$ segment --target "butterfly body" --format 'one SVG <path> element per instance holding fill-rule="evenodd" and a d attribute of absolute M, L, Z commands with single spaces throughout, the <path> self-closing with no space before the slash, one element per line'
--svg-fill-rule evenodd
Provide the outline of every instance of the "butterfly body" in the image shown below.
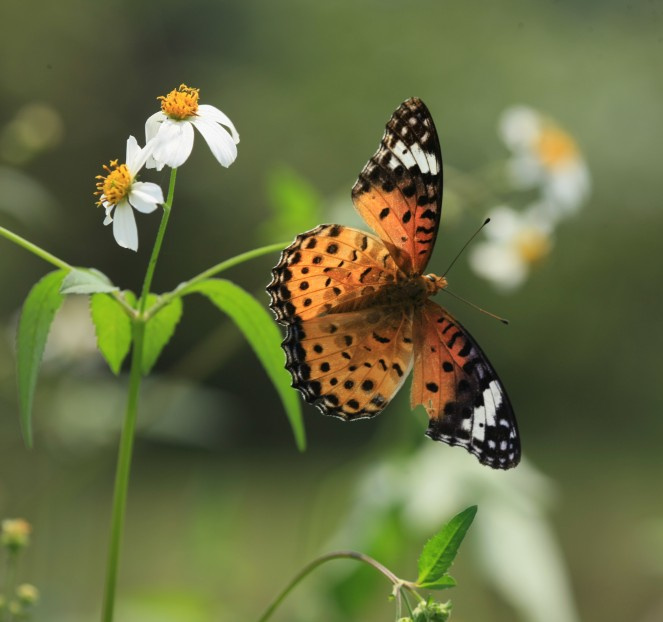
<path fill-rule="evenodd" d="M 322 225 L 300 235 L 283 252 L 268 288 L 274 313 L 287 332 L 283 344 L 294 387 L 326 414 L 349 420 L 372 417 L 382 412 L 414 369 L 411 397 L 412 408 L 421 403 L 429 415 L 428 437 L 454 445 L 462 446 L 492 468 L 509 468 L 518 464 L 520 449 L 516 423 L 508 397 L 492 366 L 468 332 L 430 297 L 447 286 L 446 278 L 424 273 L 435 241 L 441 213 L 442 165 L 438 137 L 431 115 L 421 100 L 413 98 L 401 104 L 388 123 L 380 147 L 361 172 L 351 194 L 356 208 L 377 235 L 336 224 Z"/>

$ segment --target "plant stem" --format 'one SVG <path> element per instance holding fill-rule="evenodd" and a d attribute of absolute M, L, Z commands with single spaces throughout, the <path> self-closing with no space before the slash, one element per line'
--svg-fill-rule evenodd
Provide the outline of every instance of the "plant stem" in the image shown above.
<path fill-rule="evenodd" d="M 248 251 L 235 256 L 219 263 L 193 277 L 189 280 L 182 283 L 174 290 L 160 296 L 159 301 L 154 304 L 148 311 L 146 318 L 152 317 L 165 306 L 167 306 L 173 299 L 188 294 L 187 290 L 202 281 L 239 264 L 266 254 L 281 250 L 288 245 L 288 242 L 280 242 Z"/>
<path fill-rule="evenodd" d="M 15 550 L 8 550 L 7 555 L 7 559 L 3 590 L 2 595 L 6 598 L 5 607 L 0 615 L 0 619 L 3 622 L 11 622 L 12 616 L 11 610 L 8 606 L 14 596 L 18 558 L 18 552 Z M 4 614 L 6 611 L 6 617 Z"/>
<path fill-rule="evenodd" d="M 326 562 L 336 559 L 351 559 L 365 563 L 371 566 L 387 577 L 394 585 L 402 585 L 409 588 L 409 584 L 405 583 L 387 568 L 372 558 L 362 553 L 354 551 L 339 551 L 326 554 L 317 558 L 304 567 L 291 581 L 281 593 L 274 600 L 259 619 L 258 622 L 266 622 L 276 609 L 292 590 L 296 587 L 298 583 L 317 567 Z"/>
<path fill-rule="evenodd" d="M 150 291 L 156 265 L 164 237 L 170 214 L 173 200 L 177 169 L 171 169 L 168 195 L 166 201 L 163 206 L 163 213 L 162 218 L 152 251 L 142 288 L 139 310 L 141 314 L 145 311 L 147 303 L 147 298 Z"/>
<path fill-rule="evenodd" d="M 146 321 L 143 316 L 155 269 L 168 221 L 173 201 L 176 177 L 176 169 L 172 169 L 167 200 L 164 204 L 162 218 L 152 251 L 143 283 L 138 317 L 133 319 L 133 343 L 128 396 L 117 461 L 111 524 L 111 532 L 108 553 L 104 598 L 102 608 L 102 622 L 113 622 L 120 550 L 124 528 L 128 490 L 137 417 L 139 392 L 142 378 L 142 362 Z"/>
<path fill-rule="evenodd" d="M 0 228 L 0 235 L 13 242 L 46 261 L 59 268 L 67 270 L 71 270 L 74 268 L 71 265 L 48 252 L 18 235 L 1 226 Z"/>
<path fill-rule="evenodd" d="M 123 532 L 129 480 L 136 423 L 139 392 L 142 376 L 142 361 L 145 325 L 141 320 L 135 320 L 133 326 L 133 345 L 128 398 L 119 449 L 116 472 L 111 525 L 111 533 L 108 552 L 106 578 L 101 622 L 112 622 L 113 618 L 118 569 L 119 555 Z"/>

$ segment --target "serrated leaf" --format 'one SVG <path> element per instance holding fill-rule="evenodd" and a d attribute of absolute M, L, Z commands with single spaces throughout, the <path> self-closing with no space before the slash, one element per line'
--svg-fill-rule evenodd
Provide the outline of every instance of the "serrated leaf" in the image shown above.
<path fill-rule="evenodd" d="M 126 312 L 116 300 L 107 294 L 98 293 L 91 296 L 90 305 L 91 316 L 95 329 L 98 348 L 115 375 L 119 373 L 122 363 L 129 351 L 132 338 L 132 332 L 131 321 Z"/>
<path fill-rule="evenodd" d="M 32 406 L 39 368 L 52 322 L 64 298 L 60 291 L 61 285 L 67 274 L 66 270 L 57 270 L 46 275 L 32 287 L 24 303 L 19 321 L 17 337 L 17 372 L 19 395 L 20 421 L 24 441 L 28 447 L 32 447 Z"/>
<path fill-rule="evenodd" d="M 457 584 L 456 580 L 448 574 L 441 575 L 441 577 L 434 581 L 427 582 L 421 583 L 417 582 L 417 586 L 423 589 L 440 590 L 455 587 Z"/>
<path fill-rule="evenodd" d="M 284 367 L 284 357 L 280 345 L 282 337 L 272 318 L 260 303 L 252 296 L 244 290 L 230 281 L 218 279 L 209 279 L 186 289 L 187 293 L 196 291 L 208 297 L 212 303 L 231 318 L 243 334 L 253 349 L 278 393 L 290 422 L 298 449 L 304 451 L 306 443 L 300 403 L 297 393 L 291 389 L 291 377 Z"/>
<path fill-rule="evenodd" d="M 146 323 L 145 330 L 143 347 L 142 370 L 144 375 L 148 374 L 157 360 L 163 349 L 170 340 L 181 317 L 182 313 L 182 302 L 181 298 L 174 298 L 170 303 L 165 306 L 154 316 Z M 157 295 L 149 294 L 147 301 L 147 309 L 157 300 Z"/>
<path fill-rule="evenodd" d="M 436 584 L 446 576 L 446 572 L 450 567 L 465 536 L 476 514 L 477 506 L 471 506 L 455 516 L 434 536 L 426 544 L 418 561 L 418 568 L 419 572 L 417 582 L 420 587 L 430 587 Z"/>
<path fill-rule="evenodd" d="M 112 283 L 108 277 L 101 272 L 93 268 L 88 269 L 76 268 L 70 271 L 66 276 L 61 287 L 60 293 L 65 294 L 84 294 L 107 293 L 120 289 Z"/>

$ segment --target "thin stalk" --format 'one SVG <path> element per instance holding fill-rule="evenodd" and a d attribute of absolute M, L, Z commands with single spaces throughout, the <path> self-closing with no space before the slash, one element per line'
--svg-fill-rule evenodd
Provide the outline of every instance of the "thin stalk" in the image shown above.
<path fill-rule="evenodd" d="M 339 551 L 326 554 L 317 558 L 304 567 L 291 581 L 279 595 L 274 600 L 259 619 L 258 622 L 266 622 L 281 603 L 296 586 L 309 574 L 317 567 L 326 562 L 336 559 L 351 559 L 365 563 L 373 567 L 385 576 L 396 586 L 403 586 L 410 589 L 409 584 L 405 583 L 387 568 L 372 558 L 362 553 L 353 551 Z"/>
<path fill-rule="evenodd" d="M 0 227 L 0 235 L 20 246 L 51 264 L 59 268 L 67 270 L 72 270 L 73 266 L 55 256 L 29 241 L 3 227 Z"/>
<path fill-rule="evenodd" d="M 102 615 L 102 622 L 112 622 L 113 618 L 118 569 L 120 547 L 122 539 L 133 448 L 137 416 L 137 410 L 140 386 L 142 378 L 142 363 L 145 323 L 137 319 L 133 325 L 133 345 L 128 397 L 117 462 L 111 524 L 111 532 L 108 552 L 106 576 Z"/>
<path fill-rule="evenodd" d="M 146 318 L 152 317 L 165 306 L 166 306 L 175 298 L 187 294 L 188 289 L 205 280 L 239 264 L 266 254 L 281 250 L 289 244 L 289 242 L 281 242 L 273 244 L 242 253 L 219 263 L 193 277 L 189 280 L 182 283 L 174 290 L 160 296 L 159 300 L 147 311 Z"/>
<path fill-rule="evenodd" d="M 169 218 L 173 201 L 177 169 L 171 169 L 168 195 L 166 201 L 163 206 L 163 213 L 162 218 L 152 251 L 142 288 L 139 312 L 140 314 L 144 313 L 147 303 L 147 298 L 150 291 L 156 265 L 162 244 Z"/>
<path fill-rule="evenodd" d="M 111 532 L 108 552 L 106 577 L 102 610 L 102 622 L 113 622 L 120 550 L 124 528 L 131 465 L 136 426 L 139 394 L 142 377 L 142 364 L 146 321 L 143 315 L 147 305 L 147 300 L 172 206 L 176 177 L 176 169 L 172 169 L 167 200 L 164 204 L 162 218 L 152 251 L 143 284 L 138 318 L 133 318 L 133 343 L 128 396 L 125 417 L 120 442 L 116 472 L 111 523 Z"/>
<path fill-rule="evenodd" d="M 8 550 L 3 593 L 6 599 L 5 607 L 0 614 L 0 619 L 4 622 L 11 622 L 12 618 L 12 614 L 11 610 L 8 606 L 9 602 L 13 600 L 15 588 L 18 560 L 18 552 L 15 550 Z M 6 616 L 2 614 L 6 612 Z"/>

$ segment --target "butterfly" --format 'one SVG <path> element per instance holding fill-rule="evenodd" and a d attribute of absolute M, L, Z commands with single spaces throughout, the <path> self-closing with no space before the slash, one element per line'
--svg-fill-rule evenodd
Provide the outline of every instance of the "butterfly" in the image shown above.
<path fill-rule="evenodd" d="M 402 103 L 390 118 L 378 149 L 360 173 L 351 193 L 354 206 L 375 234 L 336 224 L 324 224 L 299 235 L 282 253 L 267 289 L 271 298 L 270 307 L 287 332 L 282 344 L 295 389 L 324 413 L 346 420 L 374 417 L 385 409 L 413 370 L 411 407 L 422 404 L 429 415 L 428 437 L 463 447 L 491 468 L 506 469 L 516 466 L 520 459 L 520 443 L 515 416 L 504 386 L 478 344 L 454 316 L 429 298 L 448 285 L 445 277 L 424 273 L 435 244 L 442 208 L 442 158 L 437 132 L 429 110 L 419 98 L 411 98 Z"/>

